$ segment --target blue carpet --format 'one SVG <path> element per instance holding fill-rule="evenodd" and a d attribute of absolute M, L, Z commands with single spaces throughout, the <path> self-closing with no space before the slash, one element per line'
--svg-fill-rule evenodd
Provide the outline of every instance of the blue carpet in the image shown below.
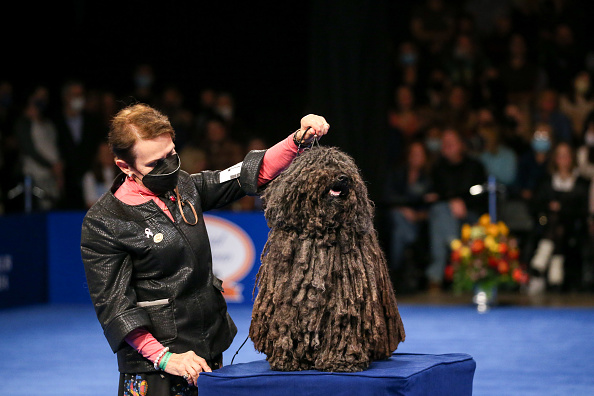
<path fill-rule="evenodd" d="M 399 347 L 398 352 L 439 354 L 446 353 L 468 353 L 478 362 L 473 386 L 475 395 L 594 395 L 594 309 L 499 307 L 481 316 L 470 306 L 430 306 L 402 305 L 400 309 L 407 333 L 407 340 Z M 0 310 L 0 396 L 39 395 L 116 395 L 118 378 L 115 358 L 103 336 L 92 307 L 77 305 L 46 305 Z M 230 306 L 229 310 L 239 329 L 236 339 L 224 356 L 224 363 L 228 365 L 247 334 L 251 313 L 248 307 Z M 253 344 L 249 340 L 235 357 L 234 363 L 265 359 L 253 350 Z"/>

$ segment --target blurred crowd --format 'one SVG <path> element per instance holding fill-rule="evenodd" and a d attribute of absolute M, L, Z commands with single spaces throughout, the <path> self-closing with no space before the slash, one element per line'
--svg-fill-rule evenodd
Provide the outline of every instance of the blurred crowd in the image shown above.
<path fill-rule="evenodd" d="M 53 91 L 48 85 L 39 84 L 28 87 L 15 86 L 9 81 L 0 81 L 0 133 L 1 213 L 56 210 L 87 210 L 110 187 L 119 170 L 115 165 L 107 141 L 110 120 L 121 108 L 136 102 L 147 103 L 159 109 L 169 117 L 176 134 L 176 149 L 180 155 L 183 170 L 193 173 L 206 169 L 224 169 L 241 161 L 248 150 L 267 148 L 264 139 L 251 134 L 251 129 L 236 116 L 234 94 L 210 89 L 201 90 L 198 104 L 187 103 L 183 89 L 165 84 L 156 89 L 156 73 L 150 64 L 140 64 L 133 72 L 131 78 L 131 92 L 124 94 L 102 88 L 89 88 L 83 80 L 69 79 Z M 247 197 L 226 209 L 251 210 L 259 208 L 259 200 Z"/>
<path fill-rule="evenodd" d="M 450 241 L 459 236 L 461 224 L 475 222 L 488 208 L 488 196 L 472 186 L 483 186 L 490 175 L 497 181 L 497 215 L 521 241 L 522 260 L 532 271 L 531 291 L 537 293 L 547 289 L 580 290 L 593 286 L 593 269 L 594 161 L 594 49 L 589 45 L 592 29 L 579 0 L 423 0 L 411 10 L 407 28 L 393 40 L 391 86 L 393 93 L 386 119 L 389 159 L 384 196 L 377 201 L 389 209 L 390 232 L 388 248 L 391 268 L 406 282 L 404 289 L 443 288 Z M 54 91 L 44 84 L 28 87 L 15 86 L 9 81 L 0 81 L 0 204 L 1 214 L 34 210 L 86 210 L 109 188 L 117 172 L 106 142 L 110 118 L 123 107 L 134 102 L 148 103 L 168 115 L 176 132 L 176 146 L 184 170 L 193 173 L 206 169 L 224 169 L 242 160 L 247 150 L 267 148 L 267 143 L 238 117 L 234 96 L 230 93 L 203 88 L 197 100 L 187 100 L 185 89 L 159 82 L 152 65 L 140 64 L 130 75 L 130 92 L 124 93 L 86 86 L 85 82 L 73 78 Z M 246 197 L 229 209 L 250 210 L 261 208 L 259 200 Z"/>
<path fill-rule="evenodd" d="M 582 290 L 592 286 L 592 217 L 594 213 L 594 171 L 594 88 L 592 80 L 594 53 L 585 34 L 590 29 L 580 2 L 561 0 L 474 0 L 464 1 L 424 0 L 412 11 L 407 35 L 396 41 L 393 68 L 393 102 L 387 115 L 390 132 L 389 152 L 393 160 L 385 187 L 384 203 L 391 209 L 390 265 L 412 289 L 427 287 L 431 290 L 444 288 L 444 269 L 449 259 L 449 241 L 459 237 L 461 223 L 475 223 L 481 214 L 488 212 L 488 193 L 478 193 L 491 175 L 497 182 L 497 220 L 504 220 L 521 241 L 522 261 L 529 267 L 532 275 L 529 292 L 540 293 L 547 289 L 566 291 Z"/>

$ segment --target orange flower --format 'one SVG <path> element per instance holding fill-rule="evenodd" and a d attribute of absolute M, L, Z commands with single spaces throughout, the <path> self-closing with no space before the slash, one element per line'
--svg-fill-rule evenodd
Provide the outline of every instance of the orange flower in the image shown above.
<path fill-rule="evenodd" d="M 471 232 L 471 226 L 468 224 L 463 224 L 462 228 L 461 229 L 461 236 L 462 240 L 466 241 L 470 238 Z"/>
<path fill-rule="evenodd" d="M 508 247 L 507 244 L 503 243 L 500 243 L 499 246 L 499 253 L 504 254 L 508 251 Z"/>
<path fill-rule="evenodd" d="M 508 262 L 504 260 L 500 260 L 498 264 L 498 270 L 501 274 L 505 274 L 509 272 L 510 267 Z"/>
<path fill-rule="evenodd" d="M 472 253 L 476 254 L 481 252 L 484 249 L 485 245 L 483 241 L 484 240 L 477 239 L 472 242 L 471 249 Z"/>
<path fill-rule="evenodd" d="M 486 227 L 491 223 L 490 216 L 491 215 L 484 213 L 479 219 L 479 225 Z"/>

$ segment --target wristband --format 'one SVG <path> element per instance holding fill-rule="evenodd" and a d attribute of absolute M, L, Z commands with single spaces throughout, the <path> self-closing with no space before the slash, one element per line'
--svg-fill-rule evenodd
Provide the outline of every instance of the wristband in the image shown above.
<path fill-rule="evenodd" d="M 164 371 L 170 358 L 172 354 L 173 353 L 167 352 L 166 352 L 159 364 L 159 368 Z"/>
<path fill-rule="evenodd" d="M 154 366 L 155 370 L 159 370 L 159 362 L 163 355 L 169 351 L 169 347 L 164 347 L 166 348 L 163 348 L 157 357 L 154 362 Z"/>

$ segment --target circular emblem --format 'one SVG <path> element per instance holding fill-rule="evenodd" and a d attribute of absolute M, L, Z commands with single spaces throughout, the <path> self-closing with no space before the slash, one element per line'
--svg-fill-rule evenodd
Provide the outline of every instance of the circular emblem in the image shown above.
<path fill-rule="evenodd" d="M 163 235 L 162 233 L 158 233 L 156 234 L 155 234 L 153 239 L 155 243 L 158 243 L 162 241 L 163 239 Z"/>

